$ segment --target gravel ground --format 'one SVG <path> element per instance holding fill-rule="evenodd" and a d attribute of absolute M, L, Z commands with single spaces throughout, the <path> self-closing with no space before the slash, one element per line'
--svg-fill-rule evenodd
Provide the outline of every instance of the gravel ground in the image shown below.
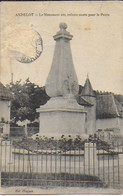
<path fill-rule="evenodd" d="M 104 188 L 106 189 L 98 188 L 85 188 L 81 187 L 83 188 L 72 187 L 68 188 L 64 187 L 48 188 L 49 189 L 43 188 L 37 187 L 39 188 L 33 187 L 8 187 L 10 188 L 6 187 L 2 187 L 0 193 L 3 194 L 17 194 L 17 195 L 21 194 L 25 195 L 24 194 L 28 195 L 35 194 L 123 194 L 123 189 L 108 189 Z"/>

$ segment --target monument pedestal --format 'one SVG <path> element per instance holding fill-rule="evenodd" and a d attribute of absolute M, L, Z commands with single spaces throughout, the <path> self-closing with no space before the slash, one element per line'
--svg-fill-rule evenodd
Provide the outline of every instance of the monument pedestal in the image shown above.
<path fill-rule="evenodd" d="M 39 135 L 44 135 L 48 137 L 61 137 L 61 135 L 66 135 L 64 136 L 73 135 L 71 136 L 81 135 L 85 133 L 85 118 L 86 112 L 84 111 L 84 107 L 79 105 L 76 101 L 75 98 L 67 97 L 53 97 L 55 98 L 51 98 L 45 105 L 42 106 L 36 111 L 40 113 L 40 130 Z"/>

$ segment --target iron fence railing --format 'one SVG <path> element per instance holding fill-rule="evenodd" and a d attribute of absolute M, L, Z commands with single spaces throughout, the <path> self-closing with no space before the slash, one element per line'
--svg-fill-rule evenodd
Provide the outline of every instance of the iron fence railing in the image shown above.
<path fill-rule="evenodd" d="M 109 187 L 109 186 L 117 188 L 122 187 L 123 183 L 123 151 L 122 146 L 116 145 L 112 149 L 111 151 L 106 151 L 104 147 L 97 149 L 96 144 L 91 142 L 84 144 L 84 148 L 79 144 L 76 149 L 75 143 L 72 143 L 72 148 L 64 148 L 60 151 L 56 144 L 55 148 L 39 149 L 39 145 L 38 143 L 34 150 L 26 148 L 22 146 L 17 148 L 17 146 L 13 145 L 11 141 L 4 140 L 6 141 L 1 141 L 1 145 L 0 148 L 2 160 L 1 163 L 1 180 L 2 185 L 11 186 L 82 186 Z"/>
<path fill-rule="evenodd" d="M 27 127 L 27 130 L 26 129 L 25 131 L 25 126 L 21 126 L 23 127 L 10 127 L 10 137 L 17 137 L 15 136 L 20 137 L 21 137 L 25 136 L 26 132 L 25 134 L 26 130 L 27 132 L 27 136 L 31 136 L 39 132 L 39 127 Z"/>

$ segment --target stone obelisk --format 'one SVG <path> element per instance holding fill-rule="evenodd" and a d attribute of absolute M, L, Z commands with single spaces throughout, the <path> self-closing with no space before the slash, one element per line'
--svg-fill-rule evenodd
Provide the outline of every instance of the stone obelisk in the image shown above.
<path fill-rule="evenodd" d="M 60 31 L 53 37 L 56 42 L 55 48 L 54 55 L 51 67 L 46 83 L 45 88 L 46 86 L 46 92 L 51 98 L 46 104 L 42 106 L 41 105 L 39 109 L 36 110 L 40 113 L 40 135 L 51 136 L 55 136 L 57 137 L 63 135 L 81 135 L 86 132 L 85 131 L 85 114 L 84 107 L 79 105 L 76 100 L 75 97 L 78 93 L 79 88 L 78 81 L 74 67 L 72 57 L 70 45 L 70 40 L 71 40 L 73 36 L 67 31 L 66 32 L 67 25 L 64 23 L 60 23 Z"/>

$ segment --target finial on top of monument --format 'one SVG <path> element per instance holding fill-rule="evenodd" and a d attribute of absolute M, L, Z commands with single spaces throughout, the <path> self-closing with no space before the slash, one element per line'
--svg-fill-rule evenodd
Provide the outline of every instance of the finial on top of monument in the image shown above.
<path fill-rule="evenodd" d="M 71 35 L 70 34 L 67 30 L 66 32 L 67 26 L 68 28 L 67 24 L 62 22 L 62 23 L 59 24 L 60 29 L 61 30 L 57 32 L 55 36 L 53 36 L 54 38 L 54 40 L 61 38 L 65 38 L 71 40 L 73 36 Z"/>
<path fill-rule="evenodd" d="M 59 24 L 60 30 L 66 30 L 67 28 L 67 24 L 65 23 L 61 23 Z"/>

